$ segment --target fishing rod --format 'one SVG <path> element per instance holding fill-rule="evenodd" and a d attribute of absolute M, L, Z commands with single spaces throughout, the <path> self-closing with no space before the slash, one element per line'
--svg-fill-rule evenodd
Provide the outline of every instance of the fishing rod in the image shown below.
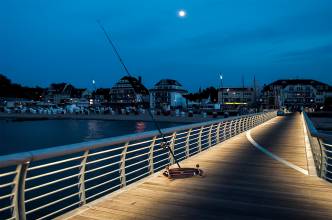
<path fill-rule="evenodd" d="M 181 168 L 180 165 L 175 157 L 174 153 L 170 147 L 169 143 L 166 139 L 165 136 L 161 130 L 160 126 L 159 125 L 155 119 L 151 111 L 150 107 L 147 108 L 148 113 L 152 120 L 159 133 L 162 138 L 163 143 L 161 143 L 161 145 L 163 148 L 167 148 L 174 160 L 179 168 Z M 101 20 L 97 20 L 97 22 L 105 35 L 108 42 L 111 46 L 115 54 L 119 60 L 122 66 L 126 73 L 129 77 L 132 77 L 127 67 L 121 57 L 111 38 L 110 34 L 108 33 L 100 21 Z M 135 96 L 140 97 L 139 93 L 136 91 L 135 86 L 132 86 L 135 94 Z M 136 98 L 135 101 L 136 102 L 137 102 Z"/>

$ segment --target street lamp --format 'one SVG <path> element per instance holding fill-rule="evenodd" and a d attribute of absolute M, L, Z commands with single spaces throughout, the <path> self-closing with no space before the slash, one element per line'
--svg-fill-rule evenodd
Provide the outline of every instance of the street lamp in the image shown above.
<path fill-rule="evenodd" d="M 96 82 L 97 81 L 93 80 L 92 79 L 93 89 L 96 90 Z"/>
<path fill-rule="evenodd" d="M 93 99 L 90 99 L 90 103 L 91 105 L 91 100 L 92 100 L 92 104 L 95 105 L 96 101 L 96 81 L 94 80 L 92 80 L 93 88 L 92 88 L 94 91 L 94 96 L 92 91 L 92 97 Z"/>
<path fill-rule="evenodd" d="M 220 80 L 220 84 L 221 96 L 221 104 L 222 106 L 224 102 L 223 97 L 223 77 L 221 73 L 219 73 Z"/>

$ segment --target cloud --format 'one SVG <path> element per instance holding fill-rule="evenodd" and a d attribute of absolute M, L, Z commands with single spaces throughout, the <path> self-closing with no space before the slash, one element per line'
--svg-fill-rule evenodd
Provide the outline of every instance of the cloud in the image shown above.
<path fill-rule="evenodd" d="M 247 27 L 239 27 L 234 30 L 224 30 L 218 27 L 213 32 L 209 32 L 196 36 L 187 38 L 180 42 L 176 46 L 189 48 L 193 47 L 205 50 L 240 47 L 254 47 L 258 45 L 268 43 L 273 44 L 305 38 L 309 38 L 324 35 L 332 35 L 332 13 L 330 13 L 329 8 L 325 8 L 325 9 L 308 13 L 304 13 L 297 15 L 285 16 L 276 21 L 261 25 L 254 25 Z"/>
<path fill-rule="evenodd" d="M 307 49 L 289 51 L 289 52 L 279 54 L 278 60 L 281 61 L 299 61 L 303 62 L 308 60 L 314 60 L 319 59 L 326 60 L 326 58 L 330 59 L 331 61 L 332 57 L 332 42 L 331 44 L 327 44 L 322 46 L 315 47 Z"/>

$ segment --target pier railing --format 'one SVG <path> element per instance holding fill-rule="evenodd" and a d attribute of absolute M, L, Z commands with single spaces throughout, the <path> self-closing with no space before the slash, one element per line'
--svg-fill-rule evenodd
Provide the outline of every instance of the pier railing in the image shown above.
<path fill-rule="evenodd" d="M 163 169 L 167 165 L 174 165 L 174 160 L 166 149 L 162 147 L 162 139 L 156 130 L 135 134 L 80 143 L 10 155 L 0 157 L 0 219 L 49 219 L 64 213 L 126 186 L 136 181 Z M 176 159 L 180 161 L 209 148 L 234 136 L 260 124 L 276 116 L 276 112 L 266 112 L 230 118 L 163 129 L 166 138 L 175 154 Z"/>
<path fill-rule="evenodd" d="M 332 135 L 321 132 L 317 130 L 310 119 L 306 113 L 307 112 L 303 112 L 303 115 L 306 127 L 311 148 L 316 169 L 317 173 L 318 176 L 330 182 L 332 182 Z"/>

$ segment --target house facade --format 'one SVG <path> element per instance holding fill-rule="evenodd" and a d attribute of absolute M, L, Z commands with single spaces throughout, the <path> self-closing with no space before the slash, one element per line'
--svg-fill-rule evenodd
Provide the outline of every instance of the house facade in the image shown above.
<path fill-rule="evenodd" d="M 188 91 L 187 90 L 183 88 L 181 84 L 175 80 L 171 79 L 163 79 L 156 83 L 153 89 L 150 89 L 150 107 L 154 109 L 159 109 L 168 110 L 178 108 L 185 108 L 186 106 L 186 100 L 184 96 L 182 96 L 188 93 Z"/>
<path fill-rule="evenodd" d="M 149 92 L 147 88 L 143 85 L 140 76 L 137 80 L 135 77 L 128 76 L 124 76 L 111 88 L 110 93 L 110 98 L 109 102 L 112 107 L 119 108 L 126 107 L 135 106 L 139 105 L 143 107 L 147 107 L 148 106 L 149 98 Z"/>
<path fill-rule="evenodd" d="M 223 88 L 218 91 L 218 102 L 223 105 L 235 105 L 233 106 L 240 105 L 251 106 L 254 104 L 255 100 L 255 93 L 253 88 Z"/>
<path fill-rule="evenodd" d="M 307 79 L 290 79 L 286 80 L 278 80 L 270 84 L 264 86 L 261 99 L 262 103 L 265 108 L 275 108 L 286 107 L 295 109 L 299 109 L 303 107 L 316 107 L 323 106 L 326 98 L 332 96 L 332 87 L 327 84 L 315 80 Z"/>

